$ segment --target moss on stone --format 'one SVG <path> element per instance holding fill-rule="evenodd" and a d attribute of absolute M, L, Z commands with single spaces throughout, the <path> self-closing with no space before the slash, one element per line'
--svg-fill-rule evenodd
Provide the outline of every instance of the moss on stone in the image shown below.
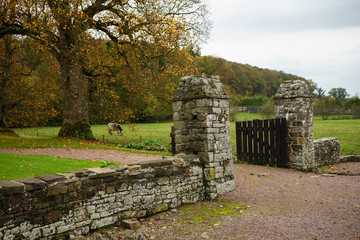
<path fill-rule="evenodd" d="M 63 124 L 59 132 L 58 136 L 63 137 L 68 137 L 86 140 L 95 140 L 95 139 L 91 130 L 90 124 L 86 121 L 84 120 L 74 124 L 66 123 Z"/>

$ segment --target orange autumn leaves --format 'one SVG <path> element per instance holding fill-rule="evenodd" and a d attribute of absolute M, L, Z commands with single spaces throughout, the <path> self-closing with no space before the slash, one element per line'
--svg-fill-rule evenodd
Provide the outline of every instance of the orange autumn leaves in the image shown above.
<path fill-rule="evenodd" d="M 66 69 L 72 69 L 72 66 L 63 67 L 64 58 L 66 63 L 75 66 L 80 66 L 84 75 L 78 77 L 88 79 L 89 90 L 77 94 L 89 94 L 88 98 L 90 102 L 90 109 L 85 108 L 80 111 L 90 111 L 90 119 L 95 122 L 104 121 L 118 121 L 125 122 L 169 112 L 170 108 L 168 102 L 179 77 L 185 75 L 193 73 L 191 50 L 198 49 L 199 43 L 207 37 L 209 30 L 206 5 L 203 1 L 169 0 L 129 1 L 106 1 L 96 0 L 92 1 L 76 0 L 65 1 L 25 0 L 5 1 L 0 13 L 4 17 L 0 21 L 0 27 L 6 26 L 6 30 L 0 34 L 21 34 L 39 43 L 42 47 L 52 54 L 57 62 L 56 70 L 60 67 L 61 73 L 50 74 L 51 81 L 55 82 L 49 90 L 47 85 L 40 81 L 42 89 L 37 91 L 39 96 L 51 96 L 37 102 L 54 102 L 52 110 L 40 105 L 37 112 L 49 113 L 47 118 L 61 118 L 61 101 L 66 102 L 63 96 L 71 96 L 64 87 L 66 80 Z M 28 114 L 33 111 L 32 107 L 36 105 L 32 102 L 28 104 L 23 103 L 26 107 L 11 115 L 10 125 L 19 125 L 26 120 L 13 120 L 28 108 Z M 41 120 L 35 120 L 31 125 L 45 124 Z M 59 88 L 53 95 L 50 91 L 55 88 Z M 108 42 L 112 42 L 112 47 L 105 46 Z M 78 79 L 69 80 L 75 83 Z M 65 107 L 64 112 L 69 111 Z M 78 114 L 82 116 L 87 114 Z"/>

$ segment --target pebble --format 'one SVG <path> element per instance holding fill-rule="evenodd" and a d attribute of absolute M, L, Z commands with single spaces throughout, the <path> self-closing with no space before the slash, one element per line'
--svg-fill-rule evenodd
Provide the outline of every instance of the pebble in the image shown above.
<path fill-rule="evenodd" d="M 334 177 L 336 175 L 330 174 L 321 174 L 321 176 L 328 177 Z"/>
<path fill-rule="evenodd" d="M 203 233 L 199 236 L 204 239 L 209 239 L 210 237 L 208 233 L 206 232 Z"/>

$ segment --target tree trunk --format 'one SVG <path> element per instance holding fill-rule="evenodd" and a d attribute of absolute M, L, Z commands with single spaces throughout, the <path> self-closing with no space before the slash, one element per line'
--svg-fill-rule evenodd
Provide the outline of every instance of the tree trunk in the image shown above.
<path fill-rule="evenodd" d="M 5 46 L 5 53 L 2 53 L 6 56 L 6 60 L 2 66 L 0 78 L 0 133 L 6 133 L 6 135 L 10 135 L 17 136 L 14 131 L 8 128 L 6 121 L 7 115 L 9 108 L 7 89 L 8 82 L 10 78 L 8 74 L 11 72 L 11 61 L 13 53 L 13 51 L 11 48 L 11 43 L 8 37 L 4 37 L 3 39 Z"/>
<path fill-rule="evenodd" d="M 88 99 L 87 95 L 88 84 L 83 73 L 79 66 L 64 58 L 60 63 L 60 67 L 62 75 L 64 82 L 64 88 L 63 109 L 64 117 L 62 126 L 59 132 L 59 136 L 64 137 L 70 137 L 88 140 L 93 140 L 94 138 L 89 122 L 89 118 Z"/>
<path fill-rule="evenodd" d="M 15 133 L 15 132 L 8 128 L 6 121 L 8 108 L 7 101 L 7 95 L 5 90 L 6 84 L 6 80 L 4 77 L 2 80 L 1 78 L 0 89 L 0 132 L 1 134 L 6 133 L 6 135 L 17 136 Z"/>

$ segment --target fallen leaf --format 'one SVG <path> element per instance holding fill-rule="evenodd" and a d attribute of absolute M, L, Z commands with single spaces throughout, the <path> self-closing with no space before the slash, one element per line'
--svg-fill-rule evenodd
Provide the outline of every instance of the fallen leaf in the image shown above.
<path fill-rule="evenodd" d="M 204 224 L 208 224 L 210 222 L 208 221 L 203 221 Z"/>
<path fill-rule="evenodd" d="M 213 213 L 214 212 L 218 211 L 216 209 L 212 209 Z"/>
<path fill-rule="evenodd" d="M 146 223 L 149 225 L 150 225 L 154 224 L 151 222 Z"/>
<path fill-rule="evenodd" d="M 254 181 L 254 184 L 258 184 L 258 182 L 256 181 Z"/>

